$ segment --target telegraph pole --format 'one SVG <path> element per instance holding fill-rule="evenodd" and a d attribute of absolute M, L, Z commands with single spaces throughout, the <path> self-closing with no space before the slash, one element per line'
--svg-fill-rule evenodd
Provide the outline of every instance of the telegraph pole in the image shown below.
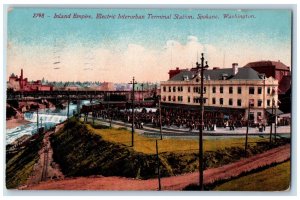
<path fill-rule="evenodd" d="M 272 100 L 272 110 L 271 121 L 270 119 L 271 123 L 270 128 L 270 133 L 269 142 L 271 145 L 272 141 L 272 133 L 273 121 L 274 107 L 274 97 Z"/>
<path fill-rule="evenodd" d="M 161 107 L 161 97 L 159 94 L 158 98 L 159 104 L 159 111 L 160 119 L 159 117 L 160 121 L 160 137 L 162 141 L 162 122 Z"/>
<path fill-rule="evenodd" d="M 156 139 L 156 149 L 157 163 L 157 167 L 158 179 L 159 189 L 158 187 L 159 191 L 161 190 L 161 186 L 160 173 L 160 164 L 158 152 L 158 142 Z"/>
<path fill-rule="evenodd" d="M 141 84 L 142 90 L 142 101 L 144 101 L 144 97 L 143 92 L 144 83 Z"/>
<path fill-rule="evenodd" d="M 138 82 L 135 82 L 135 78 L 133 76 L 133 80 L 128 84 L 130 84 L 134 85 L 132 87 L 132 128 L 131 133 L 132 131 L 132 138 L 131 145 L 133 148 L 134 144 L 134 101 L 135 95 L 134 97 L 135 88 L 135 84 Z"/>
<path fill-rule="evenodd" d="M 199 137 L 199 186 L 201 191 L 204 190 L 203 185 L 203 173 L 204 169 L 203 148 L 203 125 L 204 108 L 203 104 L 204 102 L 203 93 L 204 85 L 203 87 L 204 77 L 204 70 L 208 68 L 207 62 L 206 60 L 206 65 L 204 65 L 204 59 L 203 55 L 204 55 L 202 52 L 201 57 L 201 66 L 197 61 L 196 64 L 197 68 L 200 69 L 201 74 L 201 78 L 200 97 L 200 118 Z"/>
<path fill-rule="evenodd" d="M 67 99 L 68 97 L 67 102 L 67 135 L 69 131 L 69 105 L 70 101 L 69 103 L 70 99 L 69 96 L 69 92 L 68 90 Z"/>
<path fill-rule="evenodd" d="M 37 134 L 39 131 L 39 105 L 37 102 Z"/>
<path fill-rule="evenodd" d="M 248 136 L 249 128 L 250 114 L 250 110 L 251 102 L 249 99 L 248 106 L 248 113 L 247 126 L 246 133 L 245 146 L 245 150 L 244 154 L 245 152 L 245 157 L 247 157 L 247 153 L 248 141 Z"/>
<path fill-rule="evenodd" d="M 112 118 L 110 110 L 110 95 L 108 92 L 108 110 L 109 118 L 110 124 L 109 122 L 110 126 L 111 128 L 112 122 Z"/>
<path fill-rule="evenodd" d="M 277 105 L 275 105 L 275 113 L 274 120 L 275 120 L 274 127 L 274 136 L 275 142 L 276 144 L 277 130 Z M 275 100 L 274 99 L 274 104 L 275 104 Z"/>

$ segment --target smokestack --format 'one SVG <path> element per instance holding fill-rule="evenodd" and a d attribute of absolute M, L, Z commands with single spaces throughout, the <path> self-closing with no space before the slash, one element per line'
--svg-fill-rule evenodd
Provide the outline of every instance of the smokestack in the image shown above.
<path fill-rule="evenodd" d="M 233 76 L 234 74 L 235 76 L 238 72 L 238 63 L 232 63 Z"/>
<path fill-rule="evenodd" d="M 20 83 L 20 89 L 23 90 L 23 69 L 21 69 Z"/>

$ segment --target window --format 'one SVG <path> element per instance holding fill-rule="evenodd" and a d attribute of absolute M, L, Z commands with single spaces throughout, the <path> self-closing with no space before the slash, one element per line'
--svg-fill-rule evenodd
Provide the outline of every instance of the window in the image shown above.
<path fill-rule="evenodd" d="M 199 79 L 197 77 L 196 82 L 199 82 Z"/>
<path fill-rule="evenodd" d="M 253 87 L 249 87 L 249 94 L 254 94 L 255 92 L 255 88 Z"/>
<path fill-rule="evenodd" d="M 223 93 L 223 86 L 221 86 L 220 89 L 220 93 Z"/>
<path fill-rule="evenodd" d="M 254 101 L 255 103 L 254 99 L 249 99 L 249 101 L 250 107 L 254 107 Z"/>
<path fill-rule="evenodd" d="M 216 104 L 216 99 L 214 98 L 212 98 L 212 104 Z"/>
<path fill-rule="evenodd" d="M 188 92 L 190 92 L 190 85 L 188 88 Z"/>
<path fill-rule="evenodd" d="M 193 102 L 195 103 L 199 103 L 199 97 L 194 97 Z"/>
<path fill-rule="evenodd" d="M 176 92 L 176 87 L 173 87 L 173 92 Z"/>
<path fill-rule="evenodd" d="M 169 92 L 171 92 L 171 87 L 169 87 Z"/>
<path fill-rule="evenodd" d="M 181 96 L 176 97 L 178 98 L 178 102 L 182 102 L 183 101 L 183 97 Z"/>
<path fill-rule="evenodd" d="M 198 87 L 194 87 L 194 93 L 198 93 Z"/>
<path fill-rule="evenodd" d="M 188 103 L 190 103 L 190 96 L 188 96 Z"/>
<path fill-rule="evenodd" d="M 271 88 L 269 86 L 267 89 L 267 94 L 270 94 L 271 92 Z"/>
<path fill-rule="evenodd" d="M 223 98 L 220 98 L 219 102 L 220 100 L 220 105 L 223 105 Z"/>
<path fill-rule="evenodd" d="M 166 87 L 164 85 L 163 90 L 165 93 L 166 91 Z"/>
<path fill-rule="evenodd" d="M 206 98 L 203 99 L 203 104 L 206 104 Z"/>
<path fill-rule="evenodd" d="M 237 93 L 240 94 L 242 94 L 242 88 L 240 87 L 237 88 Z"/>
<path fill-rule="evenodd" d="M 254 120 L 254 114 L 255 113 L 251 112 L 249 114 L 249 120 Z"/>
<path fill-rule="evenodd" d="M 177 101 L 176 100 L 176 96 L 173 96 L 173 102 Z"/>
<path fill-rule="evenodd" d="M 270 104 L 270 100 L 267 100 L 267 105 L 269 108 Z"/>
<path fill-rule="evenodd" d="M 163 96 L 163 101 L 166 101 L 166 96 Z"/>
<path fill-rule="evenodd" d="M 168 96 L 168 100 L 170 103 L 171 99 L 171 96 Z"/>
<path fill-rule="evenodd" d="M 258 87 L 258 94 L 262 94 L 262 88 L 260 87 Z"/>
<path fill-rule="evenodd" d="M 237 106 L 241 106 L 242 105 L 242 101 L 243 100 L 239 99 L 237 101 Z"/>
<path fill-rule="evenodd" d="M 233 92 L 233 87 L 229 87 L 229 94 L 232 94 Z"/>
<path fill-rule="evenodd" d="M 204 87 L 203 90 L 203 94 L 206 94 L 206 87 Z M 201 90 L 201 89 L 200 88 L 200 90 Z"/>
<path fill-rule="evenodd" d="M 257 106 L 260 107 L 262 106 L 262 100 L 260 98 L 257 103 Z"/>
<path fill-rule="evenodd" d="M 212 93 L 216 93 L 216 88 L 217 87 L 213 86 L 212 91 Z"/>
<path fill-rule="evenodd" d="M 261 120 L 262 118 L 262 113 L 261 112 L 257 112 L 257 120 Z"/>
<path fill-rule="evenodd" d="M 230 97 L 229 101 L 229 105 L 231 105 L 232 107 L 233 103 L 233 101 Z"/>

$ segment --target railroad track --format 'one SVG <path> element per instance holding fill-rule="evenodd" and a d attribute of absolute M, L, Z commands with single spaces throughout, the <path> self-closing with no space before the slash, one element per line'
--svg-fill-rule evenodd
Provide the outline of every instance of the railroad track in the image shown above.
<path fill-rule="evenodd" d="M 41 181 L 46 181 L 47 179 L 48 163 L 49 158 L 48 155 L 48 151 L 49 151 L 47 146 L 46 145 L 44 152 L 44 159 L 42 173 L 41 177 Z"/>

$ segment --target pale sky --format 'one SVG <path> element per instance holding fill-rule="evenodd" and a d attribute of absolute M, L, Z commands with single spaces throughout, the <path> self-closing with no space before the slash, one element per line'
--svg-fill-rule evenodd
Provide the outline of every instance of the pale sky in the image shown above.
<path fill-rule="evenodd" d="M 26 8 L 13 8 L 8 14 L 7 78 L 12 72 L 20 76 L 20 69 L 24 68 L 24 74 L 29 80 L 46 79 L 52 81 L 96 81 L 129 82 L 133 75 L 138 82 L 147 81 L 154 82 L 168 80 L 168 70 L 178 68 L 192 68 L 202 53 L 204 53 L 210 67 L 230 67 L 232 63 L 237 62 L 241 66 L 253 61 L 268 60 L 280 61 L 289 66 L 291 65 L 291 12 L 287 10 L 247 10 L 243 11 L 233 10 L 195 10 L 133 9 L 61 9 L 49 8 L 45 9 L 37 8 L 30 9 Z M 146 19 L 96 19 L 97 12 L 104 15 L 144 15 Z M 147 19 L 148 14 L 169 16 L 182 15 L 191 15 L 195 19 Z M 92 19 L 62 19 L 54 18 L 55 14 L 73 15 L 74 13 L 91 15 Z M 253 16 L 256 18 L 236 19 L 224 19 L 224 14 Z M 197 19 L 197 15 L 208 16 L 217 16 L 217 19 Z M 44 18 L 33 18 L 34 13 L 44 13 Z"/>

